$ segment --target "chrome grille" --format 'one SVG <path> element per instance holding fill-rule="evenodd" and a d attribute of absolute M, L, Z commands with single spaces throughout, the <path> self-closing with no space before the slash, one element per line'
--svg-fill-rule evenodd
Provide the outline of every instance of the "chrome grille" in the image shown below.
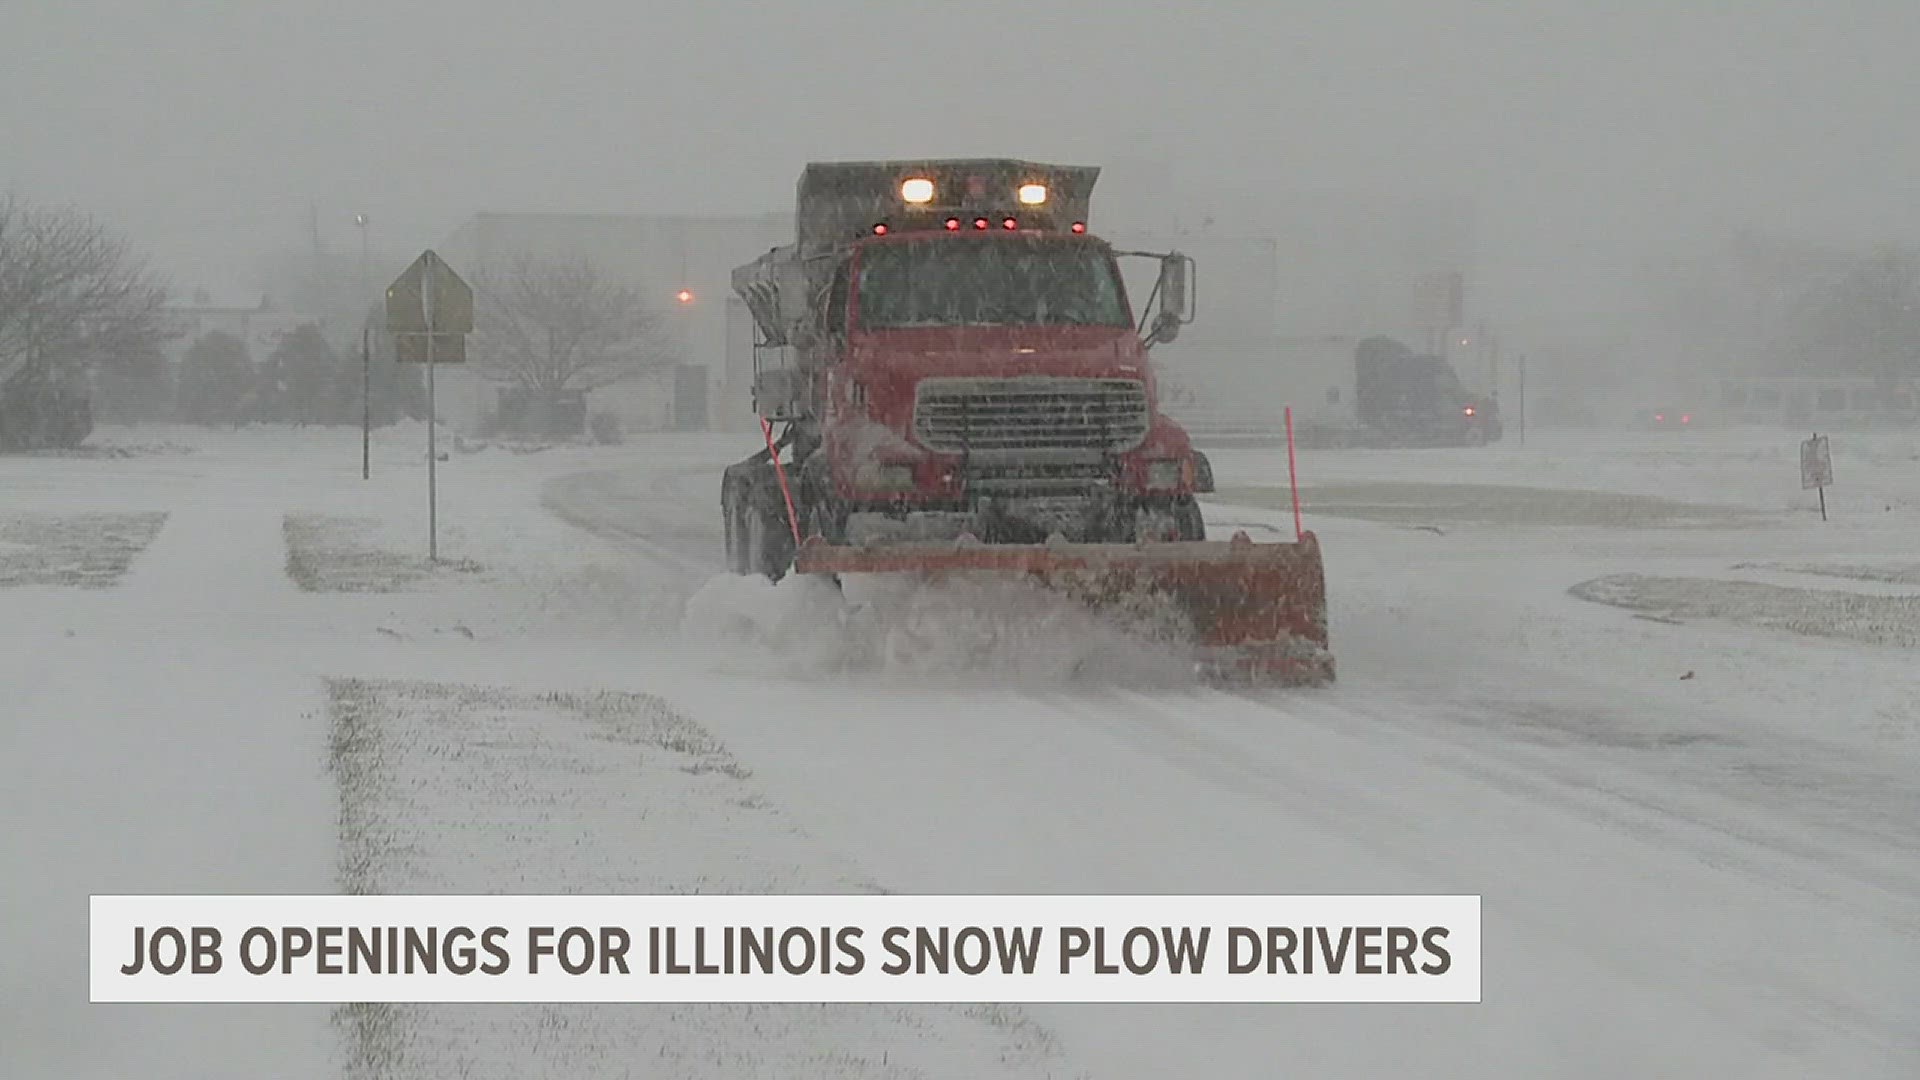
<path fill-rule="evenodd" d="M 1148 433 L 1149 419 L 1144 383 L 1130 379 L 1057 378 L 959 379 L 937 377 L 919 382 L 914 413 L 914 433 L 922 444 L 941 453 L 1042 448 L 1123 451 L 1139 445 Z"/>
<path fill-rule="evenodd" d="M 1114 468 L 1107 463 L 1097 461 L 1090 463 L 1015 465 L 970 465 L 964 472 L 969 491 L 980 493 L 1063 491 L 1083 491 L 1090 488 L 1109 485 L 1114 481 Z"/>

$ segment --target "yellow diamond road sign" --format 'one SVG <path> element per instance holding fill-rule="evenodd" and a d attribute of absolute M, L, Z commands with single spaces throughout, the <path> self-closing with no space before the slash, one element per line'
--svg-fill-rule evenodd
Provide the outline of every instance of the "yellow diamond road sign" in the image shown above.
<path fill-rule="evenodd" d="M 465 334 L 473 330 L 473 290 L 432 250 L 424 252 L 387 289 L 387 329 L 394 334 Z M 436 363 L 443 360 L 436 340 Z M 452 360 L 454 354 L 450 351 L 445 360 Z"/>

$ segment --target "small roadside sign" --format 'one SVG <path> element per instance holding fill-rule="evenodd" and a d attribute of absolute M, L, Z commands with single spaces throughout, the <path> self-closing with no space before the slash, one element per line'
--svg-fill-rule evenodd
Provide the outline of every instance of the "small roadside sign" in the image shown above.
<path fill-rule="evenodd" d="M 1834 484 L 1828 437 L 1816 435 L 1801 444 L 1801 470 L 1803 490 L 1821 488 Z"/>
<path fill-rule="evenodd" d="M 1828 437 L 1816 434 L 1801 444 L 1801 476 L 1803 490 L 1819 489 L 1820 508 L 1823 521 L 1827 519 L 1824 495 L 1824 488 L 1833 484 L 1832 465 Z"/>

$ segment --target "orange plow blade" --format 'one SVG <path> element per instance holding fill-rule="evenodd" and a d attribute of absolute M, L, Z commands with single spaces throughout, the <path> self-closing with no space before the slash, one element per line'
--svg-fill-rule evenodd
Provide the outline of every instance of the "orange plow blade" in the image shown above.
<path fill-rule="evenodd" d="M 1131 545 L 1056 543 L 1036 545 L 990 545 L 973 542 L 909 542 L 860 546 L 832 545 L 815 536 L 799 547 L 794 567 L 798 573 L 839 575 L 900 573 L 936 577 L 949 573 L 1023 574 L 1101 609 L 1178 618 L 1178 628 L 1208 676 L 1227 681 L 1290 685 L 1322 684 L 1334 679 L 1334 664 L 1329 648 L 1324 570 L 1316 536 L 1306 531 L 1297 543 L 1255 543 L 1242 531 L 1230 541 L 1160 542 Z"/>

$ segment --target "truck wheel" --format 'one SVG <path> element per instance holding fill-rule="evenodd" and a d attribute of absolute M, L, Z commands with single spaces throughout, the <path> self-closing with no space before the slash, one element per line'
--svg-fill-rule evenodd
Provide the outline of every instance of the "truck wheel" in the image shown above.
<path fill-rule="evenodd" d="M 1177 501 L 1174 508 L 1177 538 L 1182 541 L 1198 541 L 1206 539 L 1206 531 L 1202 511 L 1197 501 L 1190 497 Z"/>
<path fill-rule="evenodd" d="M 831 500 L 820 499 L 811 503 L 803 513 L 802 530 L 803 537 L 820 536 L 826 543 L 837 544 L 844 543 L 848 515 L 843 508 Z"/>
<path fill-rule="evenodd" d="M 727 569 L 734 574 L 744 575 L 753 572 L 747 556 L 747 508 L 742 485 L 729 479 L 723 483 L 722 504 L 725 556 Z"/>
<path fill-rule="evenodd" d="M 1210 461 L 1204 453 L 1196 450 L 1192 452 L 1194 470 L 1194 490 L 1198 493 L 1213 493 L 1215 489 L 1215 483 Z"/>
<path fill-rule="evenodd" d="M 747 572 L 760 574 L 776 582 L 786 575 L 792 564 L 794 547 L 784 499 L 770 471 L 767 476 L 758 478 L 750 490 L 746 510 Z"/>

